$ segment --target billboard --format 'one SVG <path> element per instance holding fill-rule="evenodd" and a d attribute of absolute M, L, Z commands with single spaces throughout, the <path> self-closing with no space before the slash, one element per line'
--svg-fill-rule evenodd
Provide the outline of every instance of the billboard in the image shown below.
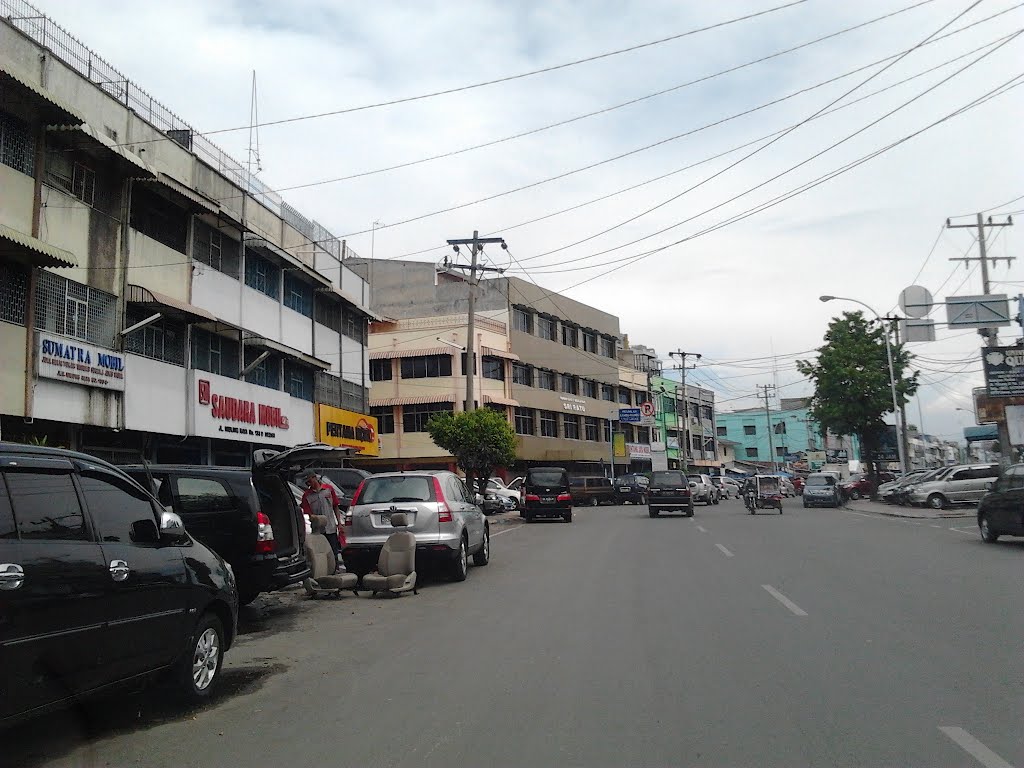
<path fill-rule="evenodd" d="M 1017 397 L 1024 396 L 1024 347 L 991 347 L 982 350 L 982 358 L 988 397 Z"/>
<path fill-rule="evenodd" d="M 332 446 L 357 448 L 363 456 L 379 456 L 379 447 L 376 417 L 369 416 L 323 404 L 316 404 L 316 424 L 318 441 Z"/>
<path fill-rule="evenodd" d="M 895 425 L 885 425 L 884 430 L 879 434 L 878 443 L 872 456 L 875 461 L 886 462 L 898 462 L 899 458 L 898 437 Z"/>

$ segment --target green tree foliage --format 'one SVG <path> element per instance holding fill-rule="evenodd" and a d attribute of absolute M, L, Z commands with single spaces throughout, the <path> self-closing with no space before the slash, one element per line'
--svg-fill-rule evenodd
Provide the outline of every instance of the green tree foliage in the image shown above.
<path fill-rule="evenodd" d="M 483 488 L 495 468 L 511 465 L 516 457 L 516 435 L 504 415 L 491 409 L 482 408 L 471 411 L 436 414 L 427 423 L 426 430 L 434 442 L 454 456 L 458 465 L 465 473 L 470 488 Z"/>
<path fill-rule="evenodd" d="M 877 322 L 867 320 L 861 311 L 847 312 L 830 322 L 816 361 L 797 360 L 797 369 L 816 385 L 811 407 L 812 416 L 823 428 L 840 435 L 857 435 L 869 452 L 875 448 L 885 428 L 883 415 L 892 411 L 892 399 L 883 329 Z M 918 390 L 918 371 L 906 377 L 912 355 L 901 346 L 893 346 L 892 351 L 898 401 L 904 403 Z"/>

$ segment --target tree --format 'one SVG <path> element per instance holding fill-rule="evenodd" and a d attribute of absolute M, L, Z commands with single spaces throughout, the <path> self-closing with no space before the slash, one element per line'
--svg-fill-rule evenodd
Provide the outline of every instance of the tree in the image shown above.
<path fill-rule="evenodd" d="M 883 415 L 892 411 L 892 398 L 883 327 L 865 318 L 861 311 L 847 312 L 830 322 L 816 361 L 797 360 L 797 370 L 814 381 L 815 391 L 811 404 L 811 413 L 824 432 L 828 430 L 841 435 L 857 435 L 870 458 L 877 447 L 885 426 Z M 898 402 L 905 403 L 918 389 L 918 371 L 905 377 L 912 355 L 901 346 L 892 346 L 892 355 Z"/>
<path fill-rule="evenodd" d="M 516 436 L 504 415 L 490 409 L 482 408 L 471 411 L 435 414 L 427 423 L 426 430 L 435 444 L 451 453 L 455 457 L 457 464 L 466 474 L 467 482 L 472 491 L 484 487 L 495 468 L 512 464 L 516 457 Z"/>

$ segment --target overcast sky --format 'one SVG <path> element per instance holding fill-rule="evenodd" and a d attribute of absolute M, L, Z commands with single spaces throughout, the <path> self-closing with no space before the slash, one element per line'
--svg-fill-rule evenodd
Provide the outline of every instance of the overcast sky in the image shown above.
<path fill-rule="evenodd" d="M 940 298 L 981 292 L 980 276 L 947 259 L 978 252 L 969 230 L 941 231 L 949 215 L 1020 211 L 1024 192 L 1024 88 L 1009 91 L 791 199 L 705 235 L 694 236 L 927 127 L 1022 73 L 1024 39 L 999 40 L 1024 28 L 1024 9 L 1016 9 L 914 51 L 885 70 L 871 64 L 913 48 L 938 30 L 953 31 L 1013 6 L 1011 0 L 981 2 L 957 21 L 968 0 L 935 0 L 866 26 L 718 77 L 710 76 L 914 5 L 913 0 L 811 0 L 751 19 L 549 72 L 396 105 L 263 127 L 258 132 L 263 180 L 359 251 L 373 256 L 439 261 L 445 240 L 479 232 L 506 237 L 510 255 L 489 247 L 489 263 L 618 315 L 631 340 L 666 352 L 677 347 L 736 364 L 702 367 L 691 376 L 717 388 L 722 410 L 752 405 L 755 385 L 774 380 L 768 354 L 777 353 L 780 395 L 810 394 L 793 369 L 794 354 L 819 346 L 828 320 L 845 306 L 817 301 L 825 293 L 855 297 L 884 313 L 895 307 L 899 291 L 915 280 Z M 36 0 L 45 12 L 200 131 L 225 131 L 211 138 L 242 161 L 248 152 L 252 71 L 256 72 L 260 122 L 331 112 L 482 83 L 635 46 L 782 5 L 786 0 L 583 2 L 349 2 Z M 970 389 L 982 383 L 976 333 L 948 330 L 938 306 L 938 343 L 915 345 L 927 383 L 920 398 L 925 430 L 952 438 L 969 422 Z M 1024 264 L 993 268 L 993 289 L 1014 295 L 1024 287 Z M 1007 227 L 990 233 L 992 254 L 1014 256 L 1022 235 Z M 772 134 L 807 120 L 854 88 L 836 107 L 864 100 L 807 122 L 746 160 Z M 387 172 L 368 173 L 528 132 L 528 136 Z M 808 88 L 806 92 L 726 122 L 721 121 Z M 582 119 L 575 118 L 637 99 L 637 103 Z M 910 403 L 908 422 L 919 423 L 918 402 Z M 1021 336 L 1017 327 L 1002 332 L 1004 342 Z M 990 55 L 937 85 L 990 50 Z"/>

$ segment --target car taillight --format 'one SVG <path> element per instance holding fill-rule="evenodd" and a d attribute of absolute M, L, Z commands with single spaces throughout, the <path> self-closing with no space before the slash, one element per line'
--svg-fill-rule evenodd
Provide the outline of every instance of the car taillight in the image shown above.
<path fill-rule="evenodd" d="M 556 497 L 558 502 L 566 502 L 571 501 L 571 494 L 560 494 Z"/>
<path fill-rule="evenodd" d="M 527 494 L 525 498 L 526 502 L 539 502 L 541 498 L 537 495 L 531 494 Z"/>
<path fill-rule="evenodd" d="M 274 532 L 269 517 L 261 511 L 257 513 L 257 539 L 255 549 L 257 554 L 273 554 L 275 550 Z"/>
<path fill-rule="evenodd" d="M 359 502 L 359 500 L 365 486 L 365 480 L 360 482 L 360 483 L 355 492 L 349 505 L 349 508 L 355 507 Z"/>
<path fill-rule="evenodd" d="M 453 522 L 453 516 L 442 491 L 438 478 L 434 475 L 433 480 L 435 494 L 438 506 L 438 523 L 448 523 Z"/>

